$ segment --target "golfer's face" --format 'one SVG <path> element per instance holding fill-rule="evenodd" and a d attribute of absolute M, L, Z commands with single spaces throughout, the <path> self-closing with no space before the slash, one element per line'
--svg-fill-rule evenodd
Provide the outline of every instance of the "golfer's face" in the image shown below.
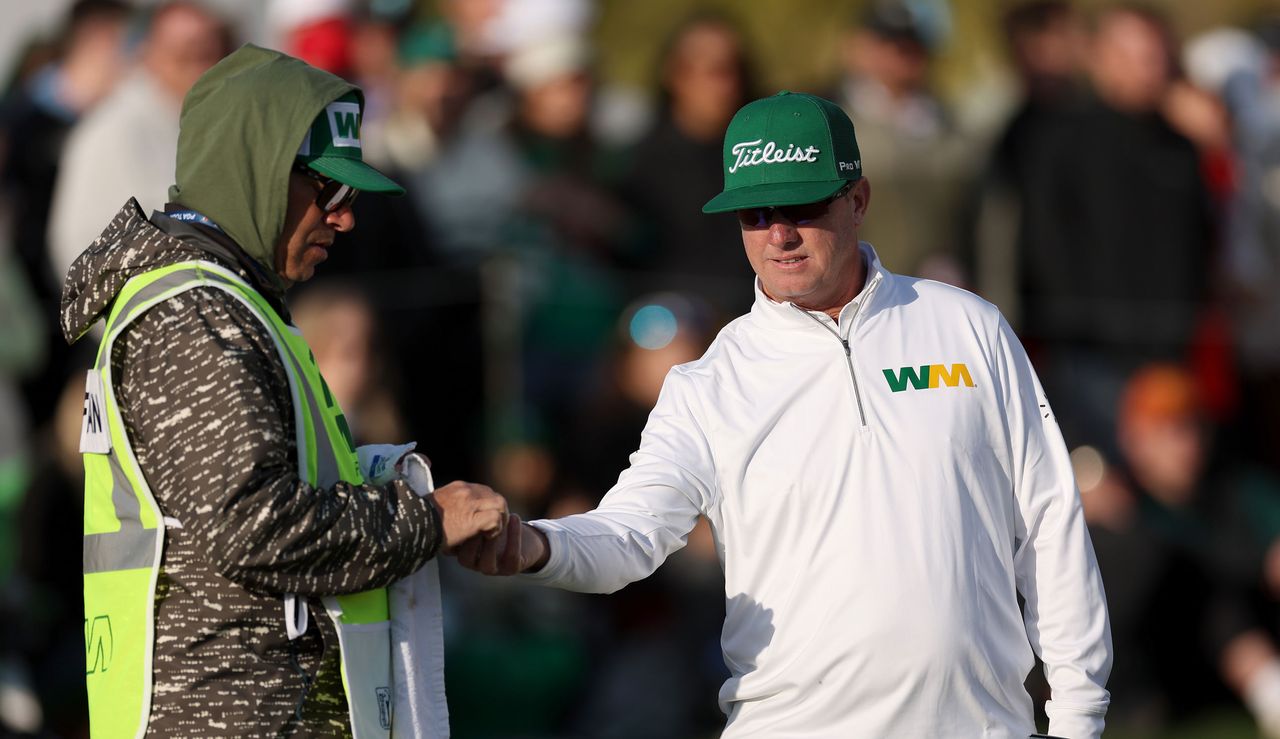
<path fill-rule="evenodd" d="M 841 307 L 853 299 L 861 288 L 857 277 L 860 273 L 860 256 L 856 232 L 869 198 L 869 189 L 864 178 L 842 195 L 824 205 L 817 204 L 788 208 L 740 211 L 739 218 L 746 254 L 767 295 L 777 301 L 789 301 L 809 310 L 826 310 Z"/>

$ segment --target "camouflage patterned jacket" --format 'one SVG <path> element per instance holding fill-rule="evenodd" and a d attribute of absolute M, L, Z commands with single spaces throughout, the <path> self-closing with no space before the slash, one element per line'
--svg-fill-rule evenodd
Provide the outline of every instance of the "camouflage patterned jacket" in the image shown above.
<path fill-rule="evenodd" d="M 440 548 L 440 525 L 434 508 L 399 481 L 383 487 L 343 485 L 316 490 L 298 479 L 293 410 L 286 371 L 264 324 L 233 298 L 214 288 L 195 288 L 156 306 L 132 323 L 113 345 L 111 361 L 120 411 L 138 462 L 164 515 L 181 526 L 168 528 L 157 590 L 154 689 L 149 736 L 344 736 L 350 734 L 334 628 L 317 598 L 385 586 L 415 571 Z M 63 290 L 61 319 L 64 336 L 72 342 L 108 313 L 115 296 L 131 276 L 181 261 L 212 260 L 235 271 L 268 298 L 287 321 L 283 298 L 261 266 L 218 231 L 153 214 L 150 222 L 132 199 L 69 271 Z M 292 642 L 287 638 L 281 594 L 296 593 L 311 599 L 312 628 Z"/>

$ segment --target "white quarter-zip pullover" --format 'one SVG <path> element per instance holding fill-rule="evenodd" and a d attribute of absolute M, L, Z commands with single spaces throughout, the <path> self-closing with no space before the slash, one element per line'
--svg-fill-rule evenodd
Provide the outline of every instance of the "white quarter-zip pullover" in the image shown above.
<path fill-rule="evenodd" d="M 1111 646 L 1104 594 L 1063 440 L 1024 350 L 995 307 L 963 290 L 931 281 L 893 275 L 882 268 L 869 245 L 862 244 L 868 281 L 838 320 L 769 299 L 757 286 L 753 310 L 726 326 L 702 358 L 671 370 L 630 465 L 594 512 L 534 524 L 549 536 L 550 561 L 532 580 L 582 592 L 611 592 L 648 575 L 684 543 L 699 513 L 710 519 L 725 576 L 727 612 L 721 643 L 731 676 L 719 693 L 729 720 L 723 737 L 1026 737 L 1036 730 L 1024 681 L 1039 653 L 1052 690 L 1049 733 L 1074 739 L 1098 737 L 1104 724 Z"/>

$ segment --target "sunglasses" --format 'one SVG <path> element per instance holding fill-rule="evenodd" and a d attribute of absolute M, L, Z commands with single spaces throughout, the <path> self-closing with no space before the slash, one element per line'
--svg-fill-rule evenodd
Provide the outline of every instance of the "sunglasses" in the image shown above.
<path fill-rule="evenodd" d="M 847 183 L 833 195 L 821 201 L 797 205 L 756 207 L 736 211 L 740 224 L 746 228 L 759 229 L 768 227 L 776 214 L 781 216 L 794 225 L 804 225 L 821 218 L 827 214 L 830 204 L 842 197 L 851 189 L 854 183 L 852 181 Z"/>
<path fill-rule="evenodd" d="M 294 171 L 304 175 L 319 183 L 321 187 L 316 196 L 315 203 L 325 214 L 330 214 L 342 209 L 351 205 L 360 191 L 354 188 L 322 175 L 306 166 L 299 165 L 294 167 Z"/>

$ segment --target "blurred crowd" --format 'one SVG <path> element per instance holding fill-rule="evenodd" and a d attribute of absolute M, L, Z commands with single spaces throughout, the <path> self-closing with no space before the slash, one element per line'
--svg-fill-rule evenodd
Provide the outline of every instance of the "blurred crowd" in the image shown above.
<path fill-rule="evenodd" d="M 357 199 L 355 231 L 341 235 L 317 278 L 294 293 L 291 308 L 360 443 L 418 441 L 440 479 L 490 482 L 525 519 L 591 509 L 625 468 L 669 367 L 699 357 L 720 326 L 751 306 L 751 278 L 733 214 L 702 215 L 701 205 L 720 190 L 723 129 L 739 106 L 762 94 L 752 43 L 734 12 L 702 10 L 672 19 L 647 91 L 619 89 L 601 76 L 593 29 L 602 8 L 587 0 L 273 0 L 262 5 L 75 0 L 55 33 L 29 39 L 4 87 L 0 111 L 0 620 L 0 735 L 87 736 L 80 648 L 81 465 L 77 449 L 88 341 L 70 349 L 55 322 L 63 274 L 129 196 L 160 210 L 172 184 L 181 98 L 201 73 L 243 40 L 265 42 L 360 84 L 365 93 L 364 158 L 406 186 L 406 197 Z M 807 90 L 836 100 L 853 118 L 873 198 L 863 234 L 889 269 L 963 285 L 999 305 L 1029 348 L 1071 452 L 1110 603 L 1116 657 L 1109 727 L 1153 735 L 1226 705 L 1241 707 L 1268 736 L 1280 737 L 1280 19 L 1277 15 L 1179 40 L 1168 18 L 1145 6 L 1107 3 L 1086 13 L 1062 0 L 1009 1 L 1003 19 L 1006 58 L 1018 84 L 1015 106 L 979 117 L 935 90 L 938 56 L 958 31 L 946 0 L 832 2 L 831 21 L 845 27 L 825 86 Z M 711 534 L 704 523 L 658 575 L 607 598 L 539 590 L 445 566 L 448 692 L 456 737 L 713 737 L 722 723 L 714 697 L 726 674 L 718 644 L 725 595 Z"/>

